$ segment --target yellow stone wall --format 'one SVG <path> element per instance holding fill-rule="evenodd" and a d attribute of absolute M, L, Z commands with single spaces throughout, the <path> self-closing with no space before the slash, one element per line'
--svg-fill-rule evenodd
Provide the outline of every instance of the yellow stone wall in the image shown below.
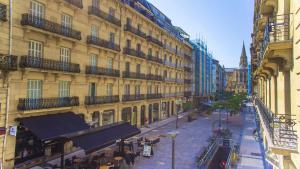
<path fill-rule="evenodd" d="M 60 54 L 60 47 L 66 47 L 71 49 L 71 62 L 80 64 L 80 73 L 70 73 L 36 69 L 32 68 L 20 69 L 10 74 L 9 78 L 9 82 L 11 90 L 9 104 L 9 114 L 8 125 L 17 125 L 16 118 L 31 116 L 45 115 L 51 113 L 56 113 L 70 111 L 77 113 L 84 114 L 85 120 L 89 123 L 92 119 L 92 112 L 97 111 L 102 112 L 106 110 L 115 110 L 115 121 L 121 121 L 121 108 L 137 106 L 138 110 L 137 119 L 140 119 L 140 110 L 142 105 L 146 105 L 146 117 L 148 117 L 148 105 L 156 103 L 169 102 L 171 111 L 171 103 L 183 97 L 183 91 L 189 91 L 190 86 L 183 83 L 132 79 L 122 78 L 122 73 L 125 69 L 125 62 L 130 62 L 130 71 L 136 72 L 136 64 L 141 64 L 141 72 L 146 74 L 150 73 L 155 74 L 156 68 L 161 76 L 165 70 L 172 76 L 168 78 L 175 78 L 176 74 L 181 79 L 189 78 L 190 74 L 184 71 L 183 66 L 190 63 L 185 59 L 183 54 L 176 54 L 165 48 L 157 46 L 143 38 L 124 30 L 127 16 L 132 19 L 132 26 L 137 27 L 137 24 L 141 24 L 141 30 L 148 35 L 152 30 L 152 36 L 167 44 L 172 44 L 172 48 L 178 47 L 178 50 L 191 56 L 192 48 L 191 46 L 177 39 L 145 17 L 128 6 L 121 3 L 117 0 L 100 0 L 100 9 L 108 13 L 110 7 L 115 9 L 115 16 L 121 20 L 122 26 L 119 27 L 104 20 L 98 17 L 89 15 L 88 8 L 91 4 L 91 0 L 83 0 L 83 9 L 78 8 L 62 0 L 34 0 L 41 3 L 45 6 L 45 19 L 54 21 L 60 24 L 62 14 L 67 14 L 73 17 L 72 28 L 81 32 L 82 40 L 77 40 L 69 38 L 29 26 L 21 26 L 21 15 L 29 12 L 30 6 L 30 0 L 13 1 L 13 18 L 12 22 L 13 30 L 13 38 L 12 55 L 21 56 L 28 55 L 28 44 L 30 40 L 40 41 L 44 44 L 43 54 L 43 58 L 48 59 L 59 60 Z M 76 107 L 68 107 L 28 111 L 18 111 L 17 106 L 20 98 L 27 98 L 27 83 L 29 79 L 43 80 L 42 98 L 59 97 L 58 89 L 59 85 L 59 81 L 63 80 L 71 82 L 70 91 L 70 96 L 79 96 L 80 106 Z M 136 44 L 140 43 L 142 47 L 142 51 L 146 54 L 148 53 L 148 48 L 152 48 L 152 56 L 158 51 L 161 59 L 166 55 L 169 60 L 171 56 L 173 64 L 177 60 L 182 63 L 182 68 L 177 68 L 123 54 L 123 49 L 126 45 L 126 39 L 131 39 L 131 47 L 135 48 Z M 132 102 L 122 102 L 122 96 L 124 93 L 124 85 L 130 84 L 131 94 L 134 94 L 134 87 L 137 83 L 141 85 L 141 94 L 147 94 L 147 86 L 151 85 L 154 92 L 154 85 L 159 85 L 161 94 L 180 93 L 174 97 L 167 97 L 160 99 L 134 101 Z M 97 96 L 106 96 L 106 85 L 109 83 L 113 84 L 113 95 L 119 95 L 121 101 L 118 103 L 89 106 L 84 105 L 84 99 L 88 94 L 88 84 L 94 81 L 97 85 Z M 90 54 L 98 55 L 98 67 L 106 67 L 108 58 L 113 58 L 113 68 L 120 71 L 121 77 L 117 78 L 108 76 L 88 75 L 85 72 L 86 66 L 90 65 Z M 99 37 L 108 40 L 110 31 L 115 33 L 115 42 L 120 45 L 121 51 L 118 52 L 93 45 L 87 45 L 87 36 L 91 34 L 91 25 L 96 25 L 99 30 Z M 4 151 L 5 157 L 3 163 L 5 169 L 13 168 L 14 159 L 15 137 L 7 135 L 7 143 Z M 0 53 L 5 54 L 9 54 L 9 22 L 0 22 Z M 1 108 L 1 126 L 3 126 L 3 115 L 5 114 L 3 105 Z M 0 0 L 0 3 L 5 4 L 9 10 L 9 0 Z M 151 72 L 147 72 L 149 67 L 151 67 Z M 140 120 L 136 124 L 140 127 Z M 0 151 L 1 158 L 3 151 Z M 2 136 L 0 141 L 2 145 Z"/>

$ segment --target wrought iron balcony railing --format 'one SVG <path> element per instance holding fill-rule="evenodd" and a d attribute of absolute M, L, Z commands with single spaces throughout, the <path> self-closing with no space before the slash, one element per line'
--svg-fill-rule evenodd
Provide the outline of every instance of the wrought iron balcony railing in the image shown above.
<path fill-rule="evenodd" d="M 73 29 L 69 27 L 66 27 L 62 25 L 45 19 L 40 17 L 35 16 L 31 14 L 25 13 L 26 14 L 22 14 L 21 24 L 24 26 L 26 25 L 34 27 L 40 29 L 63 36 L 74 39 L 81 40 L 81 32 Z"/>
<path fill-rule="evenodd" d="M 83 5 L 82 0 L 63 0 L 66 2 L 71 4 L 72 5 L 81 9 L 83 8 Z"/>
<path fill-rule="evenodd" d="M 147 94 L 146 98 L 149 99 L 158 99 L 162 98 L 162 94 L 158 93 L 156 94 Z"/>
<path fill-rule="evenodd" d="M 137 50 L 125 47 L 124 49 L 123 47 L 123 53 L 129 55 L 137 57 L 142 59 L 146 59 L 146 57 L 145 53 L 144 53 L 141 51 L 137 51 Z"/>
<path fill-rule="evenodd" d="M 169 78 L 168 77 L 164 78 L 165 83 L 166 82 L 170 82 L 175 83 L 176 81 L 176 79 L 174 78 Z"/>
<path fill-rule="evenodd" d="M 0 21 L 4 21 L 3 22 L 7 21 L 7 6 L 3 4 L 0 3 Z"/>
<path fill-rule="evenodd" d="M 184 66 L 184 70 L 187 72 L 191 72 L 192 71 L 190 67 L 186 66 Z"/>
<path fill-rule="evenodd" d="M 87 44 L 91 44 L 102 47 L 113 50 L 119 52 L 120 50 L 120 46 L 116 44 L 113 42 L 109 41 L 96 37 L 92 36 L 88 36 L 87 39 Z"/>
<path fill-rule="evenodd" d="M 147 79 L 146 75 L 144 73 L 140 73 L 132 72 L 123 71 L 123 78 L 127 78 L 138 79 Z"/>
<path fill-rule="evenodd" d="M 159 40 L 149 35 L 148 34 L 147 39 L 148 41 L 157 45 L 163 47 L 163 43 Z"/>
<path fill-rule="evenodd" d="M 22 56 L 20 62 L 20 67 L 23 68 L 36 68 L 45 70 L 60 71 L 74 73 L 80 73 L 80 66 L 81 65 L 68 62 L 65 62 L 47 59 L 30 56 Z"/>
<path fill-rule="evenodd" d="M 286 14 L 284 15 L 277 15 L 272 18 L 268 18 L 268 21 L 265 27 L 264 32 L 263 42 L 261 46 L 261 52 L 264 53 L 269 43 L 282 42 L 291 40 L 290 27 L 291 14 Z"/>
<path fill-rule="evenodd" d="M 146 98 L 145 94 L 138 94 L 136 95 L 124 95 L 122 96 L 122 100 L 123 102 L 132 101 L 145 100 Z"/>
<path fill-rule="evenodd" d="M 113 96 L 86 96 L 85 99 L 85 105 L 95 105 L 100 104 L 115 103 L 119 102 L 119 95 L 115 95 Z"/>
<path fill-rule="evenodd" d="M 10 71 L 14 71 L 17 70 L 17 56 L 9 55 L 0 55 L 0 70 Z"/>
<path fill-rule="evenodd" d="M 184 83 L 184 79 L 181 79 L 177 78 L 176 81 L 176 83 L 183 84 Z"/>
<path fill-rule="evenodd" d="M 177 92 L 176 95 L 178 97 L 184 97 L 184 92 Z"/>
<path fill-rule="evenodd" d="M 164 43 L 164 48 L 175 54 L 177 54 L 176 48 L 172 48 L 172 46 L 165 44 Z"/>
<path fill-rule="evenodd" d="M 146 78 L 147 76 L 147 80 L 151 80 L 162 81 L 163 80 L 162 76 L 158 75 L 151 74 L 147 74 Z"/>
<path fill-rule="evenodd" d="M 100 8 L 92 6 L 89 6 L 88 10 L 88 14 L 90 15 L 94 15 L 107 21 L 117 26 L 121 27 L 121 23 L 120 19 L 116 18 L 116 17 L 109 14 L 101 10 Z"/>
<path fill-rule="evenodd" d="M 127 31 L 132 33 L 136 35 L 146 39 L 147 37 L 145 33 L 140 30 L 136 28 L 135 28 L 131 25 L 126 24 L 124 27 L 124 31 Z"/>
<path fill-rule="evenodd" d="M 172 67 L 176 68 L 176 64 L 168 61 L 164 61 L 164 65 L 171 67 Z"/>
<path fill-rule="evenodd" d="M 272 140 L 273 145 L 278 148 L 294 150 L 298 151 L 298 140 L 297 131 L 295 130 L 296 120 L 291 117 L 290 115 L 282 114 L 278 114 L 276 115 L 269 110 L 263 103 L 260 99 L 256 98 L 255 103 L 259 109 L 260 114 L 262 118 L 263 119 L 259 119 L 264 122 L 265 127 L 267 128 L 267 132 L 268 132 Z"/>
<path fill-rule="evenodd" d="M 86 66 L 86 74 L 102 75 L 106 76 L 119 77 L 120 77 L 120 71 L 115 69 L 106 68 L 94 66 Z"/>
<path fill-rule="evenodd" d="M 170 97 L 175 97 L 176 95 L 176 93 L 166 93 L 162 95 L 167 98 Z"/>
<path fill-rule="evenodd" d="M 163 60 L 158 57 L 153 56 L 151 55 L 147 55 L 147 59 L 151 61 L 156 62 L 162 64 L 163 62 Z"/>
<path fill-rule="evenodd" d="M 18 107 L 17 108 L 22 111 L 29 110 L 33 110 L 44 109 L 53 108 L 68 107 L 75 106 L 79 106 L 79 98 L 77 97 L 62 97 L 60 98 L 37 98 L 39 99 L 23 98 L 19 99 Z"/>

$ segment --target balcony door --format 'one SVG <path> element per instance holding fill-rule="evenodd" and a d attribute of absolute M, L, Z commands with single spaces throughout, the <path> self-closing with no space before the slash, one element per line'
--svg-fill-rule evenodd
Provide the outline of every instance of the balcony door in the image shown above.
<path fill-rule="evenodd" d="M 127 62 L 125 64 L 125 72 L 129 73 L 130 71 L 130 64 L 131 63 Z"/>
<path fill-rule="evenodd" d="M 42 21 L 44 17 L 45 13 L 45 9 L 44 5 L 38 2 L 32 0 L 30 3 L 30 8 L 29 13 L 32 17 L 31 16 L 31 21 L 35 23 L 36 24 L 42 24 Z"/>
<path fill-rule="evenodd" d="M 27 97 L 31 99 L 38 99 L 42 97 L 42 81 L 40 80 L 28 80 L 27 89 Z"/>
<path fill-rule="evenodd" d="M 92 7 L 99 8 L 99 0 L 92 0 Z"/>
<path fill-rule="evenodd" d="M 96 83 L 90 83 L 89 86 L 89 96 L 93 98 L 96 97 Z"/>
<path fill-rule="evenodd" d="M 91 36 L 93 39 L 97 39 L 99 36 L 99 30 L 98 26 L 94 25 L 92 25 L 91 28 Z"/>
<path fill-rule="evenodd" d="M 69 62 L 70 64 L 71 50 L 69 48 L 61 47 L 60 50 L 60 57 L 61 67 L 62 69 L 68 71 L 70 66 Z"/>
<path fill-rule="evenodd" d="M 64 34 L 68 36 L 71 32 L 72 26 L 72 16 L 66 14 L 62 14 L 61 21 L 62 31 Z"/>
<path fill-rule="evenodd" d="M 59 97 L 61 98 L 70 97 L 70 82 L 68 81 L 60 81 L 59 84 Z"/>
<path fill-rule="evenodd" d="M 112 95 L 113 97 L 113 85 L 114 84 L 111 83 L 107 84 L 107 96 L 111 97 Z"/>
<path fill-rule="evenodd" d="M 36 41 L 31 41 L 33 40 L 29 41 L 28 52 L 28 56 L 32 57 L 31 58 L 30 60 L 27 60 L 27 64 L 29 64 L 33 67 L 40 68 L 40 67 L 42 64 L 41 58 L 43 57 L 43 43 Z"/>
<path fill-rule="evenodd" d="M 109 42 L 112 47 L 115 43 L 115 34 L 112 32 L 110 32 L 109 35 Z"/>

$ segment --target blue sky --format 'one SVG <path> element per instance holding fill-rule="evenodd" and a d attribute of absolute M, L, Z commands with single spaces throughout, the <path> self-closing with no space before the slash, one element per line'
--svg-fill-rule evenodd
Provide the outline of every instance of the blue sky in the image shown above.
<path fill-rule="evenodd" d="M 250 60 L 250 54 L 249 47 L 250 49 L 252 26 L 253 10 L 254 0 L 147 0 L 153 4 L 172 20 L 173 25 L 179 26 L 185 30 L 191 37 L 193 39 L 200 36 L 205 38 L 211 51 L 213 51 L 215 58 L 219 60 L 221 64 L 223 64 L 227 67 L 237 67 L 239 63 L 239 58 L 241 54 L 242 44 L 245 41 L 246 50 L 248 58 L 248 63 Z"/>

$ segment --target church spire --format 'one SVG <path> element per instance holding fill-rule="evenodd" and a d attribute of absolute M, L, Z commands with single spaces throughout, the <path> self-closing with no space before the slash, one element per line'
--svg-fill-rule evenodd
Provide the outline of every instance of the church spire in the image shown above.
<path fill-rule="evenodd" d="M 248 64 L 247 61 L 247 57 L 245 48 L 244 41 L 243 43 L 242 52 L 240 58 L 240 68 L 247 68 Z"/>

